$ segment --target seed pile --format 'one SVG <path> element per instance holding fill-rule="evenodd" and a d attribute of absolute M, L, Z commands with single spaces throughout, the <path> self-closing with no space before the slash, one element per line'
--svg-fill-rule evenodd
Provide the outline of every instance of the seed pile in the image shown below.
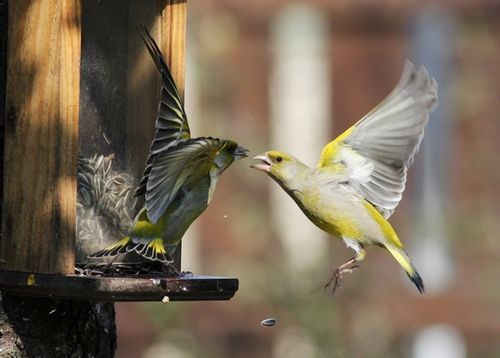
<path fill-rule="evenodd" d="M 77 192 L 77 230 L 76 259 L 78 263 L 87 262 L 87 255 L 99 250 L 126 235 L 131 226 L 134 216 L 134 208 L 137 200 L 134 194 L 136 183 L 130 175 L 113 170 L 112 166 L 113 154 L 107 156 L 95 155 L 91 158 L 78 157 Z"/>
<path fill-rule="evenodd" d="M 149 278 L 154 279 L 153 283 L 158 282 L 157 284 L 160 285 L 162 281 L 157 278 L 175 277 L 180 278 L 193 276 L 193 273 L 189 271 L 185 271 L 179 272 L 172 264 L 164 264 L 160 262 L 146 261 L 140 261 L 138 262 L 121 262 L 105 263 L 101 262 L 81 263 L 75 267 L 75 273 L 84 276 L 124 277 L 132 277 Z"/>

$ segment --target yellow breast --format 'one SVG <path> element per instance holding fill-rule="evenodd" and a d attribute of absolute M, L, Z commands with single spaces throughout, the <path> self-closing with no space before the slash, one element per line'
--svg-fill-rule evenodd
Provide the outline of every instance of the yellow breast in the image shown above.
<path fill-rule="evenodd" d="M 313 187 L 296 194 L 297 199 L 296 202 L 305 214 L 316 226 L 330 234 L 339 238 L 343 237 L 357 238 L 361 238 L 362 234 L 360 228 L 352 214 L 351 206 L 345 197 L 338 197 L 329 193 L 325 193 L 319 188 Z"/>

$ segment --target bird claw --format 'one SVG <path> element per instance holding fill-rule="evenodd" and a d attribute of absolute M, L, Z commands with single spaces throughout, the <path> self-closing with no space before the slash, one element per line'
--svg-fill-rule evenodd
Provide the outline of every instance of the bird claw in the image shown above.
<path fill-rule="evenodd" d="M 334 296 L 336 291 L 338 288 L 342 288 L 342 275 L 345 273 L 353 273 L 360 267 L 357 265 L 353 265 L 353 266 L 345 268 L 340 268 L 342 267 L 337 268 L 332 275 L 329 281 L 325 284 L 324 289 L 327 290 L 332 286 L 331 292 L 332 296 Z"/>
<path fill-rule="evenodd" d="M 359 270 L 359 266 L 357 265 L 355 265 L 349 268 L 346 268 L 342 270 L 341 269 L 341 274 L 346 273 L 354 273 L 358 268 Z"/>

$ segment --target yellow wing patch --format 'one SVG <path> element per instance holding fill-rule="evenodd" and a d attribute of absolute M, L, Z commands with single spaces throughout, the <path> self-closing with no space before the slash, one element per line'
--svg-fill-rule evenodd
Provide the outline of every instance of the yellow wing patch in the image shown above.
<path fill-rule="evenodd" d="M 355 126 L 352 126 L 339 136 L 324 147 L 321 153 L 320 158 L 318 163 L 318 167 L 326 167 L 333 164 L 334 161 L 339 152 L 340 148 L 344 141 L 353 131 Z"/>

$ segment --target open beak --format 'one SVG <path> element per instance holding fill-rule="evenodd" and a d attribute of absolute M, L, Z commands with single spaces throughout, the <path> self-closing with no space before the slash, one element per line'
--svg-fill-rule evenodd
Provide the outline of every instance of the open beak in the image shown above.
<path fill-rule="evenodd" d="M 252 168 L 265 172 L 269 172 L 272 163 L 267 155 L 268 154 L 262 153 L 252 158 L 261 161 L 261 163 L 259 163 L 251 165 L 251 169 Z"/>
<path fill-rule="evenodd" d="M 235 151 L 234 153 L 236 161 L 237 160 L 247 157 L 248 157 L 249 150 L 241 146 L 238 146 Z"/>

